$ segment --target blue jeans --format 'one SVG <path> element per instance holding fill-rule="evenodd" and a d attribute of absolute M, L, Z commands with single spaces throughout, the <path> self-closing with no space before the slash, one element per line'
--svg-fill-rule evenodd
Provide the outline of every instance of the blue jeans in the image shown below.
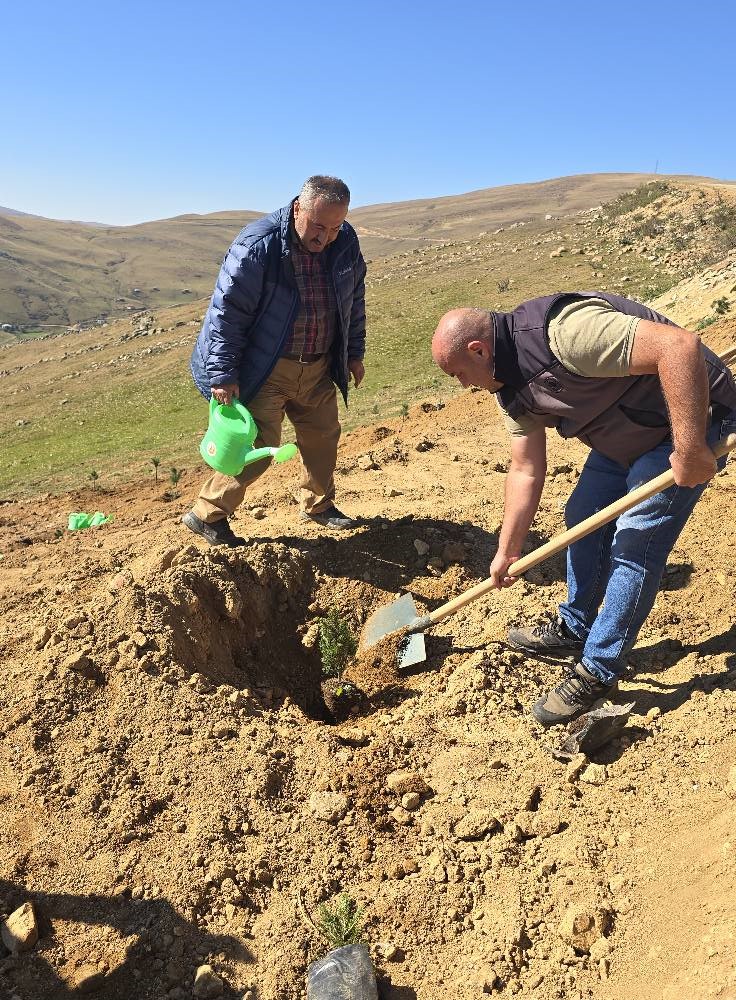
<path fill-rule="evenodd" d="M 629 653 L 654 603 L 668 556 L 705 486 L 692 488 L 674 486 L 644 501 L 612 522 L 570 546 L 567 551 L 567 575 L 568 599 L 558 607 L 560 615 L 570 630 L 585 643 L 581 661 L 588 671 L 610 686 L 624 671 Z M 643 455 L 627 468 L 594 451 L 589 455 L 565 511 L 566 525 L 571 527 L 668 469 L 672 443 L 669 438 L 659 446 Z M 736 410 L 725 420 L 712 426 L 707 437 L 711 446 L 728 433 L 736 433 Z M 726 461 L 725 455 L 717 464 L 722 469 Z"/>

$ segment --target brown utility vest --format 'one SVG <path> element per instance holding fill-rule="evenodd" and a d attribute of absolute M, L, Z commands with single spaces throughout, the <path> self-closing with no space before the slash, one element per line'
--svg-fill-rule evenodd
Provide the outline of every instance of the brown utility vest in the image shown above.
<path fill-rule="evenodd" d="M 505 384 L 496 395 L 503 409 L 515 420 L 527 412 L 542 416 L 545 425 L 556 429 L 563 438 L 577 437 L 591 448 L 627 467 L 638 457 L 662 443 L 670 434 L 668 414 L 658 375 L 595 378 L 581 376 L 568 371 L 551 351 L 548 336 L 548 322 L 553 308 L 563 300 L 602 298 L 621 313 L 671 325 L 672 321 L 636 301 L 603 292 L 575 292 L 539 297 L 521 304 L 511 313 L 491 312 L 494 328 L 494 379 Z M 710 391 L 711 419 L 720 419 L 736 408 L 736 384 L 729 370 L 711 350 L 703 346 Z"/>

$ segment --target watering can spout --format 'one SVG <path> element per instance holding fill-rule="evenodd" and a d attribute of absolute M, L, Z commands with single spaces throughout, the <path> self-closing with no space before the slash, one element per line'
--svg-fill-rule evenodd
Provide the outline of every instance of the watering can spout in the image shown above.
<path fill-rule="evenodd" d="M 245 456 L 244 463 L 246 465 L 265 459 L 272 459 L 277 462 L 283 462 L 288 460 L 296 454 L 297 450 L 296 445 L 289 443 L 278 448 L 274 447 L 264 447 L 250 450 Z"/>

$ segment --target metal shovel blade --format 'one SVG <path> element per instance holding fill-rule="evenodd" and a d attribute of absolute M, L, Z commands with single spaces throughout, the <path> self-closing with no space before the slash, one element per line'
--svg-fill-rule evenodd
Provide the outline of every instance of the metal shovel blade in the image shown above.
<path fill-rule="evenodd" d="M 418 616 L 416 607 L 411 594 L 405 594 L 390 604 L 376 610 L 367 620 L 364 631 L 362 647 L 366 650 L 386 637 L 409 626 L 417 620 Z M 418 633 L 405 637 L 398 652 L 398 666 L 403 669 L 425 661 L 426 653 L 423 633 Z"/>

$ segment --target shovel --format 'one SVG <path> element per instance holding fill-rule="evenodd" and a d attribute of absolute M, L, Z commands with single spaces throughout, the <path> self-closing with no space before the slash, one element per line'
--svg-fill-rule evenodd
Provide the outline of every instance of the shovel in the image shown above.
<path fill-rule="evenodd" d="M 406 594 L 372 613 L 365 625 L 362 648 L 367 649 L 393 633 L 401 631 L 403 640 L 398 654 L 398 667 L 407 668 L 426 660 L 424 634 L 425 630 L 479 598 L 495 587 L 491 580 L 487 578 L 461 595 L 444 604 L 425 616 L 419 617 L 411 594 Z M 670 469 L 656 477 L 567 530 L 508 566 L 507 575 L 518 576 L 585 536 L 613 520 L 642 501 L 674 485 L 674 474 Z M 736 434 L 730 434 L 713 448 L 714 455 L 719 458 L 736 448 Z"/>

